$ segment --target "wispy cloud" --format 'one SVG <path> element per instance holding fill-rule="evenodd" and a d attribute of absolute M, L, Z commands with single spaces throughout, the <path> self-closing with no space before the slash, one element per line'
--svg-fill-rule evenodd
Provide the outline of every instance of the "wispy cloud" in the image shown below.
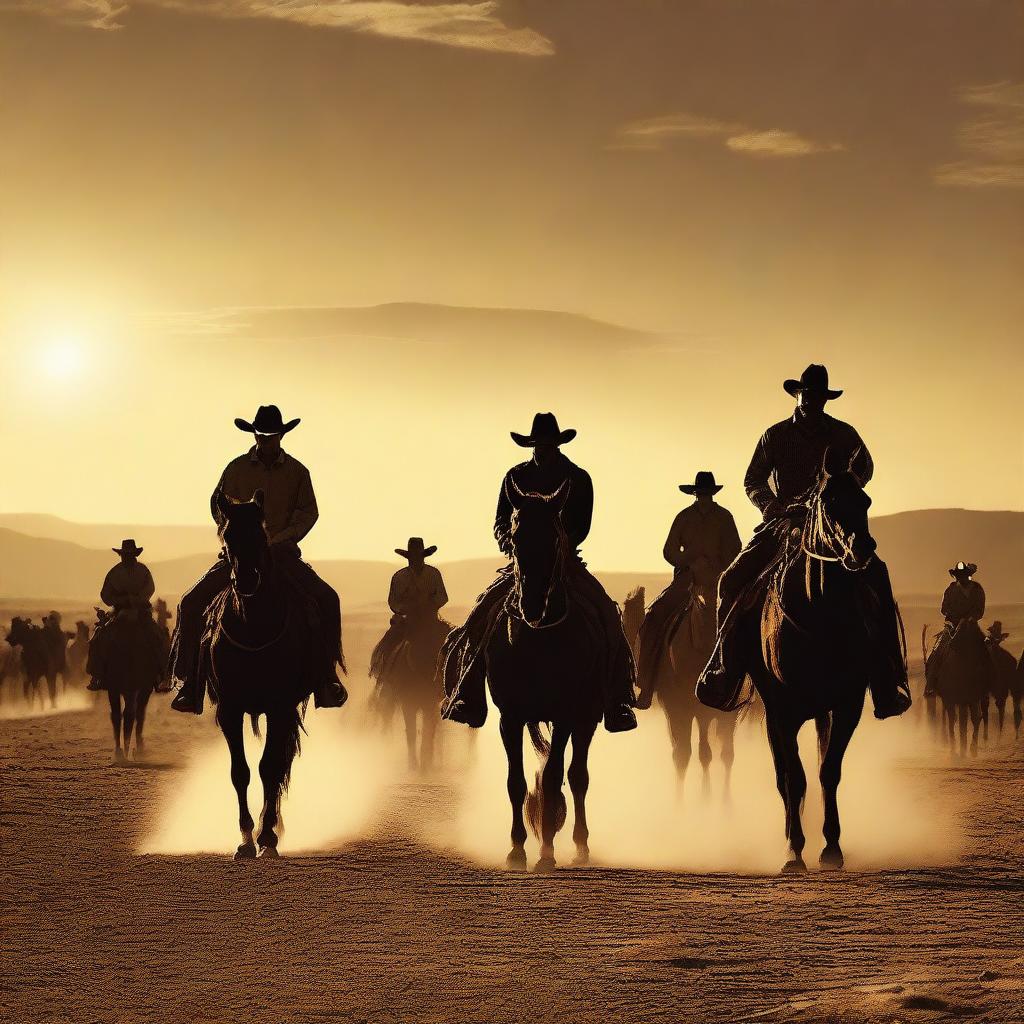
<path fill-rule="evenodd" d="M 627 150 L 660 151 L 682 141 L 711 140 L 738 154 L 766 158 L 791 158 L 841 151 L 845 148 L 837 143 L 823 143 L 806 138 L 794 132 L 780 129 L 756 129 L 744 124 L 680 112 L 630 122 L 620 128 L 610 148 Z"/>
<path fill-rule="evenodd" d="M 6 12 L 25 13 L 42 16 L 71 25 L 110 31 L 121 27 L 121 17 L 127 12 L 129 5 L 127 0 L 0 0 L 0 13 Z"/>
<path fill-rule="evenodd" d="M 964 155 L 963 159 L 942 164 L 934 169 L 933 176 L 936 183 L 942 186 L 1024 188 L 1024 83 L 1003 82 L 967 87 L 957 92 L 960 104 L 973 109 L 957 129 L 957 143 Z"/>
<path fill-rule="evenodd" d="M 415 40 L 450 46 L 531 57 L 547 57 L 554 53 L 553 42 L 529 27 L 510 27 L 502 18 L 499 0 L 462 0 L 458 2 L 424 3 L 413 0 L 0 0 L 0 10 L 34 13 L 69 24 L 109 30 L 122 27 L 124 17 L 132 7 L 154 7 L 225 19 L 256 19 L 285 21 L 313 27 L 342 29 L 407 40 Z"/>

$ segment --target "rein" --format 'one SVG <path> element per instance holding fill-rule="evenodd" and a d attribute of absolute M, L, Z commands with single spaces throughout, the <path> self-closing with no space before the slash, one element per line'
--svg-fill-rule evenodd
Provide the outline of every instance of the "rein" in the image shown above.
<path fill-rule="evenodd" d="M 257 652 L 265 650 L 273 646 L 282 640 L 286 633 L 290 622 L 290 609 L 287 610 L 282 628 L 278 635 L 266 643 L 259 645 L 248 645 L 231 636 L 222 617 L 222 619 L 219 625 L 220 631 L 231 644 L 240 649 L 249 652 Z"/>
<path fill-rule="evenodd" d="M 564 612 L 559 618 L 551 622 L 544 622 L 553 594 L 560 583 L 564 583 L 565 569 L 565 551 L 567 540 L 567 535 L 559 517 L 556 519 L 557 531 L 557 554 L 544 599 L 544 604 L 540 619 L 536 624 L 528 622 L 522 612 L 521 577 L 517 560 L 515 566 L 518 595 L 519 614 L 522 621 L 529 629 L 540 630 L 551 629 L 561 624 L 568 618 L 569 610 L 569 603 L 567 598 Z"/>

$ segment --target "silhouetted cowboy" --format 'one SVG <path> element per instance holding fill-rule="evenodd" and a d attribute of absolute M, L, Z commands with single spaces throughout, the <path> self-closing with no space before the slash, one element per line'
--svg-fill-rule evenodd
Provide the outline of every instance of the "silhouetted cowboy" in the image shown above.
<path fill-rule="evenodd" d="M 679 490 L 697 499 L 678 513 L 673 522 L 664 545 L 663 556 L 674 569 L 674 580 L 651 605 L 639 633 L 637 674 L 640 691 L 638 707 L 650 707 L 661 662 L 675 633 L 697 595 L 701 595 L 714 607 L 719 578 L 741 550 L 741 542 L 732 514 L 714 501 L 714 496 L 722 489 L 711 471 L 699 471 L 693 484 L 679 484 Z"/>
<path fill-rule="evenodd" d="M 410 537 L 407 549 L 396 548 L 395 552 L 408 560 L 409 565 L 394 573 L 389 589 L 388 604 L 393 614 L 389 628 L 371 654 L 370 677 L 379 679 L 394 654 L 414 629 L 429 629 L 434 631 L 439 646 L 449 627 L 441 621 L 438 613 L 449 601 L 441 572 L 436 567 L 427 565 L 425 560 L 438 551 L 435 545 L 426 547 L 421 537 Z"/>
<path fill-rule="evenodd" d="M 509 496 L 515 489 L 527 493 L 552 495 L 565 483 L 570 488 L 560 518 L 573 551 L 580 547 L 590 532 L 594 500 L 593 487 L 589 473 L 570 461 L 559 449 L 577 435 L 574 429 L 561 430 L 553 413 L 537 413 L 529 436 L 511 432 L 515 444 L 533 449 L 533 458 L 508 470 L 499 491 L 494 531 L 500 550 L 510 558 L 514 555 L 510 537 L 514 509 Z M 510 567 L 506 569 L 481 597 L 462 628 L 451 633 L 444 652 L 445 692 L 449 694 L 442 717 L 478 728 L 486 719 L 485 668 L 482 653 L 498 613 L 515 585 Z M 577 555 L 570 563 L 567 583 L 600 627 L 615 650 L 608 679 L 604 680 L 605 726 L 612 733 L 635 728 L 634 666 L 631 651 L 622 629 L 617 607 Z"/>
<path fill-rule="evenodd" d="M 46 642 L 52 670 L 60 675 L 66 680 L 68 674 L 67 659 L 67 646 L 68 640 L 74 637 L 74 633 L 66 631 L 62 628 L 62 616 L 58 611 L 53 610 L 43 619 L 42 628 L 44 638 Z"/>
<path fill-rule="evenodd" d="M 820 479 L 826 452 L 842 452 L 844 462 L 862 487 L 872 478 L 874 462 L 855 428 L 824 413 L 826 403 L 839 397 L 843 391 L 830 389 L 827 368 L 812 363 L 798 379 L 786 379 L 783 390 L 798 400 L 793 416 L 770 427 L 759 440 L 743 482 L 747 495 L 763 514 L 763 522 L 720 580 L 718 613 L 719 633 L 713 654 L 698 683 L 697 694 L 702 703 L 725 710 L 735 707 L 743 684 L 742 651 L 737 650 L 735 627 L 743 612 L 754 605 L 764 592 L 767 572 L 777 564 L 795 531 L 801 530 L 807 513 L 806 496 Z M 873 593 L 879 636 L 874 653 L 876 665 L 869 682 L 877 718 L 887 718 L 904 713 L 911 703 L 897 610 L 886 565 L 875 556 L 859 581 Z"/>
<path fill-rule="evenodd" d="M 318 610 L 320 619 L 340 636 L 340 604 L 336 592 L 302 560 L 298 545 L 317 521 L 318 509 L 308 469 L 281 448 L 281 438 L 301 422 L 298 418 L 284 423 L 278 406 L 260 406 L 252 423 L 238 417 L 234 421 L 239 430 L 256 435 L 253 447 L 227 465 L 211 498 L 211 514 L 220 527 L 219 495 L 238 501 L 250 501 L 257 490 L 262 490 L 266 532 L 279 568 L 296 588 L 308 596 Z M 190 591 L 181 597 L 172 646 L 171 682 L 182 687 L 170 706 L 181 712 L 201 713 L 204 696 L 197 684 L 197 661 L 206 608 L 214 598 L 230 584 L 231 568 L 223 556 Z M 332 667 L 324 676 L 314 693 L 316 707 L 340 707 L 348 698 Z"/>
<path fill-rule="evenodd" d="M 985 639 L 978 624 L 985 614 L 986 598 L 984 588 L 972 578 L 977 571 L 977 564 L 958 561 L 956 565 L 948 570 L 953 579 L 944 592 L 941 609 L 945 622 L 944 627 L 937 637 L 926 663 L 926 694 L 933 693 L 952 640 L 960 633 L 979 651 Z"/>
<path fill-rule="evenodd" d="M 149 620 L 153 626 L 152 631 L 154 657 L 158 657 L 162 647 L 158 631 L 150 616 L 155 585 L 150 569 L 137 558 L 145 550 L 136 544 L 134 539 L 129 538 L 122 541 L 121 547 L 111 549 L 120 556 L 120 562 L 111 568 L 106 575 L 100 593 L 101 602 L 112 609 L 111 615 L 99 619 L 89 647 L 87 672 L 92 677 L 87 689 L 95 691 L 105 689 L 104 675 L 115 630 L 119 620 Z"/>

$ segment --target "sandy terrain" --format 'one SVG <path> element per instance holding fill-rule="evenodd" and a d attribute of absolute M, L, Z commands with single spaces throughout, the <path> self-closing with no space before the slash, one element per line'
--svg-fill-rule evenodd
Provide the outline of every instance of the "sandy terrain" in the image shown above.
<path fill-rule="evenodd" d="M 677 794 L 660 713 L 653 710 L 631 737 L 599 736 L 593 764 L 592 847 L 600 865 L 542 876 L 502 870 L 508 825 L 501 760 L 491 722 L 473 745 L 461 730 L 446 735 L 446 768 L 424 782 L 406 772 L 397 734 L 385 739 L 368 730 L 356 681 L 353 709 L 310 716 L 310 731 L 286 807 L 281 861 L 234 864 L 228 855 L 237 841 L 223 746 L 211 722 L 173 715 L 157 697 L 149 725 L 148 762 L 112 768 L 105 707 L 79 700 L 74 711 L 0 721 L 0 767 L 5 784 L 2 809 L 0 1013 L 5 1021 L 220 1022 L 248 1020 L 598 1021 L 853 1021 L 1024 1020 L 1024 975 L 1020 775 L 1024 743 L 986 750 L 978 760 L 957 766 L 931 749 L 920 724 L 865 728 L 855 741 L 842 793 L 849 871 L 840 876 L 775 877 L 782 860 L 781 817 L 757 725 L 742 729 L 732 808 L 723 805 L 717 765 L 711 799 L 702 798 L 696 772 Z M 810 864 L 820 848 L 820 814 L 811 798 L 807 812 Z"/>

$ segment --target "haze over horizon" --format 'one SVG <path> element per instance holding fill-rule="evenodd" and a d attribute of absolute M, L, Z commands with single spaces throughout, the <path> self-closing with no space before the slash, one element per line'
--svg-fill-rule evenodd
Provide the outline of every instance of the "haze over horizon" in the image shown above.
<path fill-rule="evenodd" d="M 666 528 L 684 499 L 676 485 L 712 468 L 745 535 L 757 520 L 740 483 L 758 435 L 792 409 L 780 381 L 822 361 L 845 394 L 828 411 L 856 425 L 875 457 L 874 513 L 930 508 L 1024 509 L 1024 345 L 1024 7 L 987 0 L 804 3 L 701 0 L 685 5 L 568 0 L 432 5 L 166 0 L 0 1 L 0 80 L 5 151 L 0 178 L 0 346 L 8 387 L 0 418 L 8 445 L 4 511 L 45 512 L 87 522 L 207 523 L 207 499 L 224 464 L 247 445 L 231 421 L 271 401 L 304 421 L 285 446 L 311 468 L 322 517 L 305 547 L 310 557 L 385 558 L 411 534 L 423 534 L 448 560 L 492 555 L 491 518 L 501 473 L 526 455 L 507 436 L 549 408 L 580 435 L 565 451 L 594 475 L 598 505 L 585 557 L 605 569 L 657 569 Z"/>

